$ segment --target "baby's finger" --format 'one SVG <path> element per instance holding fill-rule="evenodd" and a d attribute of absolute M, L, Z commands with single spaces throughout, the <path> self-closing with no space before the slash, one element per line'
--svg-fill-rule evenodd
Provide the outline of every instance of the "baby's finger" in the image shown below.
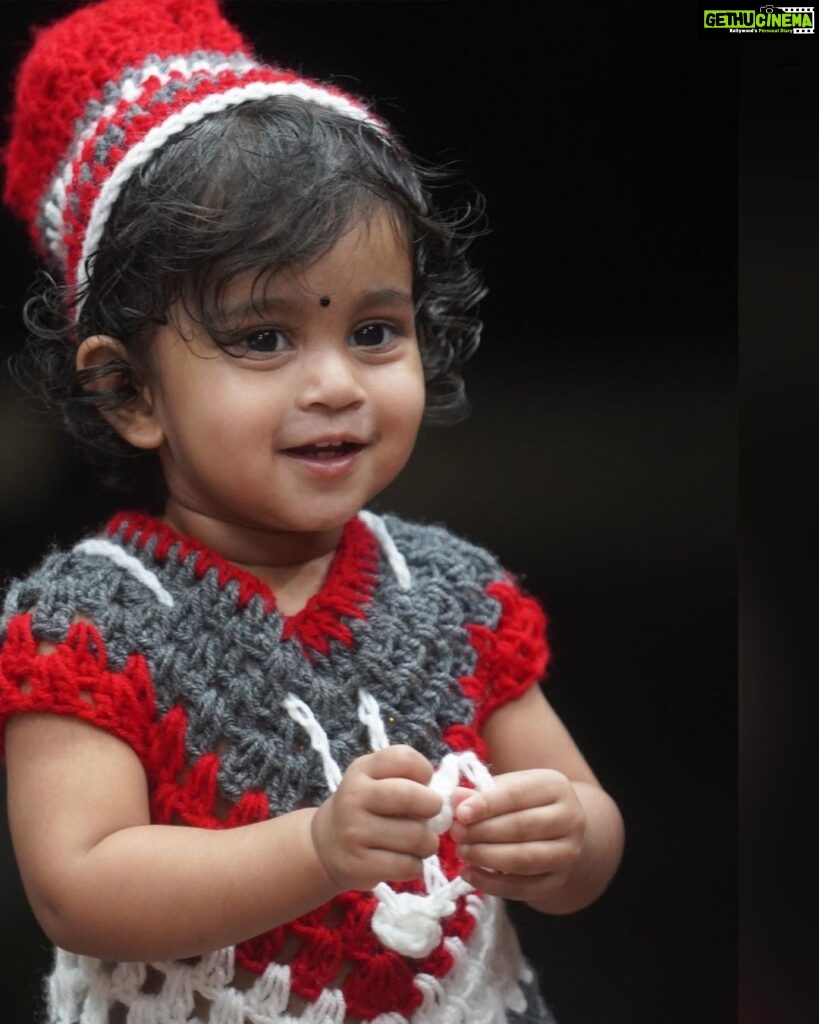
<path fill-rule="evenodd" d="M 437 853 L 439 841 L 437 836 L 424 822 L 412 819 L 371 817 L 372 826 L 368 842 L 370 848 L 395 853 L 408 855 L 422 859 Z"/>
<path fill-rule="evenodd" d="M 385 881 L 391 882 L 406 881 L 420 877 L 423 872 L 423 864 L 421 858 L 408 854 L 398 853 L 386 850 L 371 850 L 368 865 L 370 876 L 362 887 L 367 888 L 372 888 L 380 882 Z"/>
<path fill-rule="evenodd" d="M 443 806 L 443 799 L 426 786 L 404 778 L 390 778 L 380 780 L 369 790 L 366 805 L 371 813 L 388 818 L 412 818 L 426 820 L 438 814 Z"/>
<path fill-rule="evenodd" d="M 474 793 L 460 803 L 455 812 L 455 819 L 465 825 L 470 825 L 486 819 L 524 809 L 543 806 L 556 800 L 567 781 L 562 773 L 549 769 L 533 769 L 514 772 L 496 777 L 492 789 Z"/>
<path fill-rule="evenodd" d="M 518 875 L 507 875 L 483 870 L 479 868 L 470 866 L 461 873 L 463 878 L 477 890 L 485 894 L 513 900 L 527 900 L 541 897 L 553 888 L 557 888 L 564 883 L 564 876 L 556 874 L 552 879 L 543 875 L 528 876 Z"/>
<path fill-rule="evenodd" d="M 473 825 L 465 826 L 456 820 L 451 829 L 452 838 L 456 841 L 470 844 L 479 843 L 520 843 L 558 838 L 566 832 L 565 824 L 554 811 L 552 806 L 525 809 L 489 818 Z"/>
<path fill-rule="evenodd" d="M 574 846 L 559 840 L 552 842 L 546 841 L 540 842 L 500 844 L 479 844 L 459 846 L 457 850 L 458 855 L 469 865 L 503 873 L 529 876 L 546 874 L 558 870 L 565 870 L 569 862 L 575 860 Z"/>
<path fill-rule="evenodd" d="M 405 778 L 426 785 L 432 777 L 434 769 L 428 759 L 408 745 L 397 745 L 388 747 L 359 759 L 369 776 L 374 779 Z"/>
<path fill-rule="evenodd" d="M 453 810 L 461 803 L 475 793 L 474 789 L 461 786 L 457 786 L 450 799 L 450 803 Z"/>

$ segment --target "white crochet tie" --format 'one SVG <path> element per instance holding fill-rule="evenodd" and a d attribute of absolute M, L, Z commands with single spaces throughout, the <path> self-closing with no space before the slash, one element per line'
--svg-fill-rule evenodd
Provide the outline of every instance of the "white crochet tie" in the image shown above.
<path fill-rule="evenodd" d="M 442 870 L 437 853 L 423 859 L 423 876 L 426 893 L 395 892 L 385 881 L 380 883 L 372 890 L 378 902 L 372 921 L 373 930 L 385 946 L 408 957 L 423 958 L 438 946 L 442 939 L 441 920 L 456 911 L 456 898 L 473 891 L 473 887 L 459 876 L 449 880 Z M 446 754 L 429 783 L 429 788 L 443 797 L 443 809 L 430 820 L 430 826 L 439 835 L 452 825 L 451 798 L 462 776 L 483 792 L 494 783 L 488 770 L 472 751 Z M 338 788 L 343 775 L 331 754 L 327 735 L 307 704 L 291 694 L 283 701 L 287 712 L 306 732 L 313 748 L 320 755 L 327 785 L 332 793 Z M 359 719 L 367 727 L 370 747 L 374 751 L 384 749 L 389 743 L 377 700 L 362 688 L 359 692 Z"/>
<path fill-rule="evenodd" d="M 362 510 L 357 515 L 363 521 L 378 542 L 381 549 L 394 573 L 399 589 L 406 591 L 412 588 L 412 577 L 405 558 L 396 545 L 381 517 L 367 510 Z"/>

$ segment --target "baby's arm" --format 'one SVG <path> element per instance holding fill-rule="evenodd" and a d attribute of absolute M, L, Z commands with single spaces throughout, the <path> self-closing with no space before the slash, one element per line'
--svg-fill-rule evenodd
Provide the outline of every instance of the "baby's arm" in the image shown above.
<path fill-rule="evenodd" d="M 624 839 L 623 822 L 616 804 L 601 786 L 566 729 L 537 686 L 532 686 L 523 696 L 495 710 L 483 728 L 496 784 L 486 793 L 460 792 L 452 835 L 462 845 L 466 879 L 486 893 L 524 901 L 544 913 L 570 913 L 592 903 L 606 889 L 620 863 Z"/>
<path fill-rule="evenodd" d="M 45 933 L 61 948 L 109 960 L 168 960 L 201 954 L 242 941 L 310 911 L 345 889 L 370 888 L 379 881 L 414 878 L 421 873 L 421 859 L 437 849 L 437 839 L 424 821 L 441 809 L 441 799 L 425 787 L 433 768 L 420 754 L 401 746 L 360 758 L 349 767 L 337 792 L 319 809 L 298 810 L 267 821 L 220 831 L 150 824 L 147 784 L 141 763 L 127 744 L 86 723 L 62 716 L 28 713 L 12 718 L 6 729 L 9 817 L 16 854 L 29 901 Z"/>

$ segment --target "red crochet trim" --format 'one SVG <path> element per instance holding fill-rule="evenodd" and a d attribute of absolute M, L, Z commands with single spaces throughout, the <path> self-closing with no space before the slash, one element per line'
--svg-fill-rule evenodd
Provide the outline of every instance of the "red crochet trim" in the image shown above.
<path fill-rule="evenodd" d="M 236 947 L 236 961 L 260 975 L 271 962 L 279 957 L 287 944 L 298 940 L 298 947 L 290 963 L 291 984 L 294 992 L 305 1000 L 313 1001 L 329 986 L 338 986 L 339 971 L 348 971 L 341 985 L 348 1013 L 368 1021 L 386 1012 L 398 1012 L 409 1018 L 422 1003 L 422 994 L 413 981 L 421 972 L 441 979 L 452 970 L 455 961 L 442 942 L 428 957 L 412 960 L 382 946 L 371 929 L 371 919 L 377 905 L 375 897 L 369 892 L 347 892 L 299 919 Z M 460 897 L 456 903 L 456 911 L 441 922 L 444 937 L 456 937 L 465 943 L 475 928 L 475 918 L 466 908 L 466 898 Z M 447 877 L 454 877 L 462 864 L 455 854 L 455 844 L 447 833 L 440 839 L 439 860 Z M 394 884 L 395 891 L 423 892 L 422 882 Z"/>
<path fill-rule="evenodd" d="M 182 90 L 169 102 L 154 102 L 154 96 L 167 86 L 156 76 L 146 79 L 139 98 L 141 113 L 134 115 L 125 123 L 126 116 L 132 112 L 133 100 L 122 97 L 111 115 L 98 121 L 95 133 L 85 140 L 72 163 L 72 178 L 77 205 L 75 210 L 69 202 L 64 212 L 64 241 L 67 248 L 67 264 L 74 284 L 80 259 L 84 235 L 95 202 L 106 181 L 113 173 L 125 155 L 154 128 L 162 124 L 172 115 L 208 96 L 225 92 L 235 87 L 260 81 L 296 80 L 296 75 L 261 69 L 253 70 L 242 76 L 229 68 L 215 75 L 200 75 L 198 81 L 179 72 L 171 72 L 168 80 L 183 82 L 194 87 Z M 123 146 L 111 147 L 103 164 L 95 160 L 95 148 L 99 139 L 113 125 L 124 132 Z M 90 168 L 89 180 L 83 180 L 78 173 L 85 167 Z"/>
<path fill-rule="evenodd" d="M 31 613 L 15 616 L 9 623 L 7 637 L 0 653 L 0 731 L 11 716 L 19 712 L 38 711 L 72 715 L 101 728 L 129 744 L 143 760 L 150 746 L 152 723 L 155 717 L 154 696 L 147 664 L 142 656 L 133 654 L 120 674 L 108 670 L 106 650 L 98 631 L 91 625 L 79 621 L 70 627 L 65 640 L 50 654 L 40 654 L 37 649 L 40 642 L 33 634 Z M 0 732 L 0 755 L 4 749 L 2 732 Z"/>
<path fill-rule="evenodd" d="M 161 4 L 147 4 L 142 0 L 107 5 L 103 13 L 91 4 L 38 31 L 37 47 L 21 65 L 16 88 L 17 98 L 8 156 L 7 193 L 9 203 L 24 216 L 35 232 L 38 205 L 43 192 L 72 140 L 77 119 L 81 118 L 89 100 L 98 96 L 117 69 L 140 67 L 148 54 L 156 53 L 160 58 L 190 52 L 192 48 L 226 53 L 250 51 L 241 34 L 220 15 L 215 0 L 175 0 Z M 42 126 L 38 132 L 25 131 L 22 126 L 26 121 Z M 98 58 L 89 60 L 89 53 Z"/>
<path fill-rule="evenodd" d="M 181 705 L 158 717 L 150 672 L 143 656 L 133 655 L 120 673 L 109 670 L 105 647 L 99 632 L 89 624 L 76 622 L 53 654 L 38 654 L 30 613 L 13 618 L 0 659 L 0 723 L 18 711 L 41 710 L 74 715 L 99 726 L 129 743 L 143 762 L 150 787 L 152 820 L 158 823 L 181 823 L 215 830 L 267 819 L 271 811 L 264 793 L 250 792 L 224 814 L 217 782 L 220 761 L 217 752 L 208 752 L 189 765 L 185 741 L 189 721 Z M 311 1002 L 342 977 L 341 986 L 349 1013 L 366 1021 L 393 1010 L 408 1018 L 420 1007 L 423 997 L 414 980 L 420 972 L 441 978 L 453 970 L 453 959 L 443 943 L 427 957 L 414 961 L 382 946 L 370 928 L 376 901 L 370 893 L 349 892 L 297 920 L 236 946 L 236 961 L 258 974 L 295 947 L 289 963 L 293 993 Z M 545 618 L 538 604 L 509 581 L 490 585 L 486 592 L 502 604 L 497 629 L 472 624 L 467 629 L 478 656 L 474 674 L 460 680 L 464 691 L 476 705 L 475 723 L 448 727 L 443 738 L 453 750 L 475 749 L 485 759 L 487 750 L 477 731 L 497 707 L 518 696 L 542 675 L 548 656 L 544 638 Z M 364 615 L 359 604 L 370 597 L 374 580 L 375 540 L 359 519 L 347 526 L 326 586 L 299 615 L 286 620 L 289 632 L 317 650 L 329 634 L 345 641 L 338 615 Z M 240 583 L 240 604 L 258 592 L 274 608 L 274 596 L 261 581 L 151 517 L 124 513 L 112 519 L 107 532 L 143 547 L 156 537 L 155 558 L 195 559 L 195 572 L 201 576 L 215 568 L 221 586 L 234 579 Z M 445 936 L 467 941 L 476 924 L 462 896 L 453 915 L 441 922 Z M 446 875 L 453 878 L 461 867 L 450 835 L 441 836 L 439 859 Z M 397 886 L 398 890 L 423 891 L 420 881 Z M 311 638 L 306 629 L 323 630 Z"/>
<path fill-rule="evenodd" d="M 152 821 L 162 824 L 179 823 L 214 829 L 264 820 L 269 816 L 268 800 L 262 792 L 248 792 L 223 816 L 218 813 L 220 799 L 216 778 L 220 759 L 213 753 L 203 755 L 192 765 L 188 765 L 185 744 L 188 722 L 183 707 L 177 706 L 159 718 L 149 669 L 143 655 L 132 655 L 121 673 L 108 669 L 107 650 L 96 627 L 81 621 L 70 626 L 65 639 L 52 653 L 38 653 L 39 642 L 33 632 L 30 612 L 12 618 L 0 656 L 0 753 L 2 757 L 4 726 L 13 714 L 36 711 L 75 716 L 126 742 L 140 758 L 149 781 Z"/>
<path fill-rule="evenodd" d="M 223 813 L 218 809 L 225 804 L 218 787 L 217 777 L 221 761 L 216 753 L 205 753 L 192 764 L 188 763 L 185 741 L 188 725 L 187 717 L 182 707 L 176 705 L 158 722 L 144 764 L 150 786 L 151 820 L 159 824 L 180 824 L 213 830 L 229 828 L 262 821 L 271 817 L 267 795 L 259 791 L 249 791 Z"/>
<path fill-rule="evenodd" d="M 271 812 L 265 794 L 250 791 L 225 813 L 219 812 L 224 803 L 218 789 L 219 755 L 210 751 L 189 765 L 185 743 L 188 721 L 183 707 L 176 706 L 160 717 L 157 712 L 154 691 L 147 663 L 141 655 L 133 655 L 120 673 L 109 669 L 105 645 L 97 629 L 88 623 L 75 623 L 53 653 L 39 654 L 30 612 L 12 618 L 0 657 L 0 739 L 5 721 L 15 713 L 38 710 L 73 715 L 105 730 L 129 744 L 143 763 L 150 788 L 151 820 L 159 824 L 181 823 L 215 830 L 268 819 Z M 301 997 L 312 1002 L 345 971 L 341 985 L 350 1014 L 369 1021 L 383 1012 L 396 1011 L 408 1017 L 420 1006 L 423 996 L 413 981 L 419 972 L 442 978 L 453 968 L 453 956 L 441 945 L 425 958 L 412 961 L 382 946 L 370 927 L 377 901 L 369 892 L 348 892 L 301 918 L 236 946 L 236 961 L 260 975 L 286 949 L 297 947 L 290 963 L 292 988 Z M 454 914 L 442 922 L 444 937 L 457 937 L 466 943 L 476 924 L 461 896 Z M 452 837 L 445 833 L 440 839 L 439 860 L 447 877 L 454 877 L 461 867 Z M 453 726 L 445 736 L 456 750 L 466 744 L 480 746 L 480 740 L 469 727 Z M 399 891 L 424 891 L 418 880 L 394 886 Z"/>
<path fill-rule="evenodd" d="M 285 617 L 282 637 L 297 636 L 305 650 L 309 648 L 326 655 L 330 652 L 329 640 L 335 639 L 349 647 L 353 642 L 353 634 L 341 617 L 365 619 L 364 606 L 370 603 L 378 576 L 379 545 L 362 520 L 356 517 L 347 523 L 340 544 L 324 585 L 307 603 L 304 608 L 293 616 Z"/>
<path fill-rule="evenodd" d="M 504 704 L 519 697 L 543 677 L 550 655 L 546 639 L 547 620 L 544 611 L 535 599 L 523 593 L 510 578 L 488 585 L 486 593 L 501 603 L 501 613 L 496 629 L 476 624 L 467 625 L 470 641 L 477 652 L 478 658 L 474 673 L 459 680 L 464 693 L 476 706 L 475 731 L 480 730 L 494 711 Z M 467 735 L 457 735 L 457 743 L 470 743 L 471 737 Z"/>
<path fill-rule="evenodd" d="M 70 202 L 64 212 L 64 240 L 67 247 L 67 264 L 74 279 L 78 268 L 85 231 L 95 202 L 108 178 L 112 175 L 126 154 L 152 130 L 189 106 L 213 95 L 259 83 L 312 83 L 292 72 L 264 66 L 240 73 L 228 68 L 216 74 L 205 73 L 191 77 L 178 71 L 170 73 L 169 80 L 182 82 L 191 87 L 181 90 L 170 102 L 154 100 L 154 96 L 168 87 L 157 77 L 147 79 L 139 97 L 139 106 L 145 112 L 133 115 L 133 100 L 123 97 L 111 115 L 100 120 L 93 135 L 86 139 L 72 163 L 72 180 L 78 205 L 75 212 Z M 98 163 L 94 157 L 98 141 L 113 124 L 124 132 L 123 144 L 109 149 L 104 163 Z M 335 87 L 322 87 L 340 98 L 350 99 Z M 90 180 L 83 180 L 79 171 L 86 166 L 91 169 Z"/>
<path fill-rule="evenodd" d="M 342 618 L 366 618 L 364 607 L 371 602 L 378 574 L 378 544 L 362 520 L 356 517 L 346 524 L 326 579 L 321 588 L 296 615 L 283 617 L 283 638 L 297 637 L 306 655 L 313 651 L 326 655 L 330 653 L 330 640 L 336 640 L 347 646 L 352 646 L 353 634 Z M 199 579 L 212 569 L 216 571 L 218 584 L 222 588 L 234 580 L 238 585 L 237 608 L 244 608 L 255 595 L 262 598 L 266 612 L 276 610 L 276 598 L 269 586 L 253 574 L 229 561 L 198 542 L 181 534 L 152 516 L 137 512 L 117 513 L 107 524 L 107 533 L 125 543 L 133 541 L 142 550 L 152 538 L 157 538 L 152 557 L 163 564 L 173 553 L 179 563 L 194 559 L 194 572 Z"/>

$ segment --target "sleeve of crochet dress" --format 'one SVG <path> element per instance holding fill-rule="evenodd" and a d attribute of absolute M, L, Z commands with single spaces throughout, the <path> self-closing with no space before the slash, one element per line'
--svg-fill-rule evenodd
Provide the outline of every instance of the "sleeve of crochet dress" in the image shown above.
<path fill-rule="evenodd" d="M 105 644 L 99 630 L 88 621 L 71 621 L 43 629 L 35 626 L 36 608 L 23 609 L 12 593 L 6 603 L 6 613 L 0 635 L 0 759 L 3 755 L 5 726 L 12 715 L 27 712 L 43 712 L 74 716 L 102 728 L 131 745 L 139 755 L 144 755 L 155 711 L 150 675 L 144 659 L 136 653 L 118 670 L 110 666 Z"/>
<path fill-rule="evenodd" d="M 500 604 L 500 613 L 496 626 L 492 628 L 482 625 L 469 625 L 471 642 L 478 655 L 473 675 L 462 681 L 462 686 L 475 703 L 476 709 L 475 727 L 479 730 L 493 712 L 504 704 L 521 696 L 531 686 L 540 682 L 544 676 L 549 659 L 549 652 L 546 635 L 547 620 L 544 611 L 537 600 L 523 591 L 512 577 L 508 575 L 503 579 L 489 584 L 485 592 Z"/>

